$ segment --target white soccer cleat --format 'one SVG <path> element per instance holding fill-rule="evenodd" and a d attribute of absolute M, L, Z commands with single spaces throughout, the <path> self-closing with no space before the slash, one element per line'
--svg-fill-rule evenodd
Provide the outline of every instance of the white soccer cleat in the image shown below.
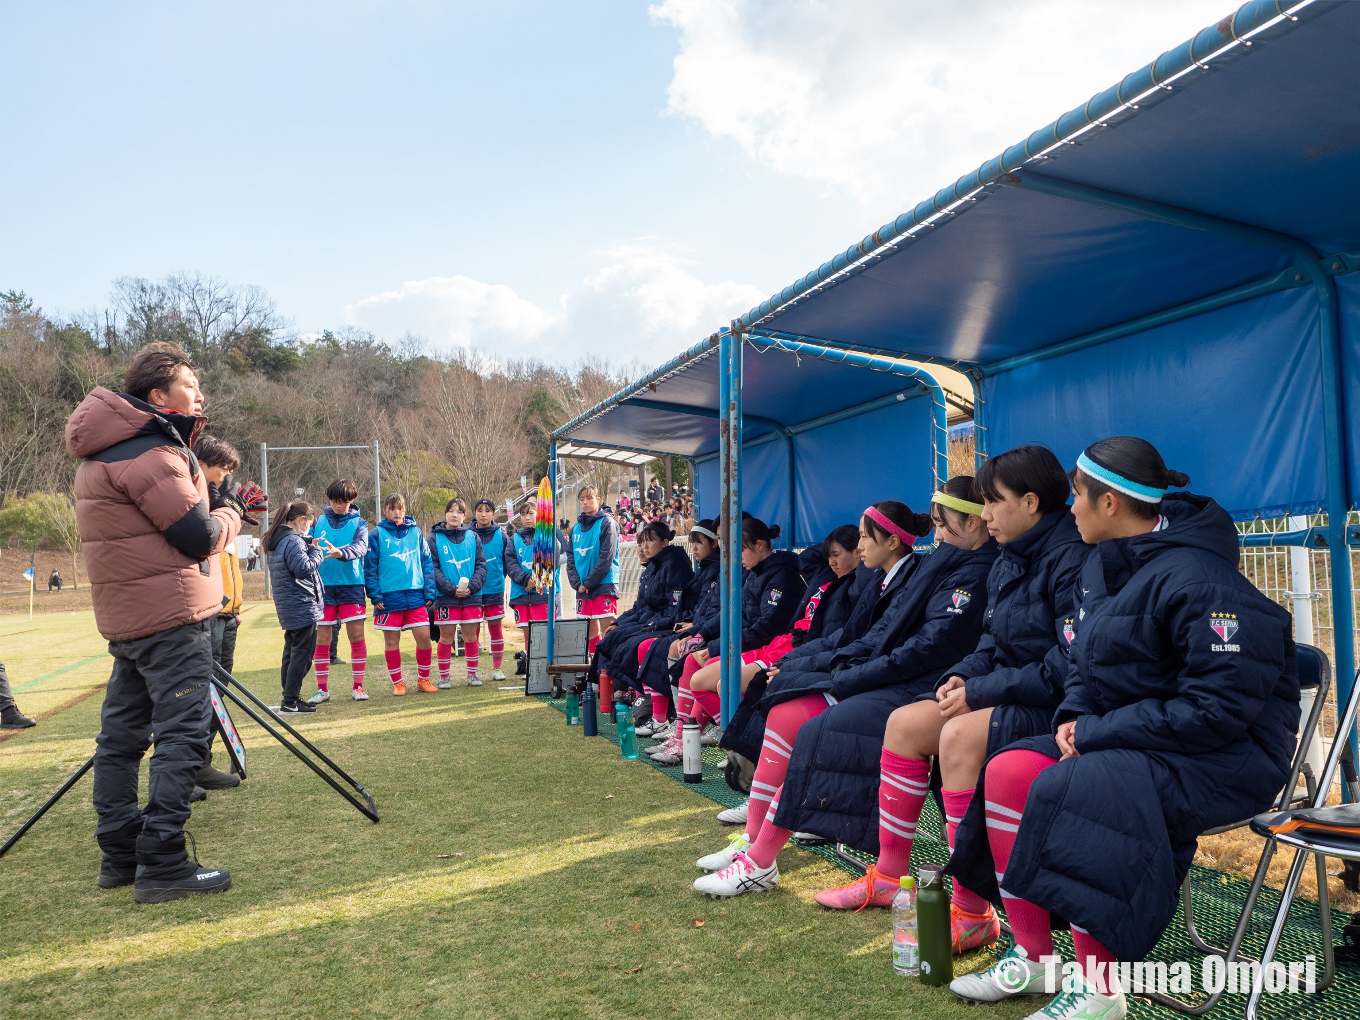
<path fill-rule="evenodd" d="M 710 723 L 705 726 L 700 735 L 700 742 L 702 747 L 717 747 L 722 735 L 722 730 L 714 723 Z"/>
<path fill-rule="evenodd" d="M 505 682 L 507 679 L 506 675 L 499 667 L 492 670 L 492 680 L 498 682 Z"/>
<path fill-rule="evenodd" d="M 728 845 L 723 850 L 699 858 L 696 862 L 696 866 L 703 870 L 712 872 L 720 870 L 731 864 L 736 855 L 749 849 L 752 844 L 743 830 L 730 837 Z"/>
<path fill-rule="evenodd" d="M 1042 1009 L 1030 1015 L 1026 1020 L 1123 1020 L 1128 1013 L 1127 1002 L 1122 990 L 1116 988 L 1113 994 L 1107 996 L 1089 987 L 1079 991 L 1062 991 Z"/>
<path fill-rule="evenodd" d="M 318 689 L 308 700 L 308 704 L 317 705 L 326 702 L 330 700 L 330 693 L 326 690 Z"/>
<path fill-rule="evenodd" d="M 1043 965 L 1029 959 L 1024 949 L 1017 944 L 1013 945 L 1003 956 L 990 966 L 976 973 L 963 975 L 951 981 L 950 988 L 958 997 L 977 1002 L 998 1002 L 1017 995 L 1045 995 L 1045 969 Z"/>
<path fill-rule="evenodd" d="M 469 674 L 467 678 L 467 687 L 479 687 L 483 685 L 483 682 L 477 674 Z"/>
<path fill-rule="evenodd" d="M 749 807 L 749 797 L 736 807 L 724 809 L 717 814 L 717 822 L 727 825 L 745 824 L 748 819 Z"/>
<path fill-rule="evenodd" d="M 761 868 L 744 852 L 739 852 L 727 867 L 696 879 L 693 886 L 696 891 L 719 898 L 733 897 L 747 893 L 765 891 L 775 888 L 779 880 L 777 862 L 767 868 Z"/>
<path fill-rule="evenodd" d="M 369 696 L 361 686 L 353 688 L 352 697 L 354 701 L 365 701 L 369 700 Z"/>
<path fill-rule="evenodd" d="M 437 689 L 446 690 L 452 688 L 452 682 L 450 677 L 445 676 L 441 676 L 436 685 Z"/>

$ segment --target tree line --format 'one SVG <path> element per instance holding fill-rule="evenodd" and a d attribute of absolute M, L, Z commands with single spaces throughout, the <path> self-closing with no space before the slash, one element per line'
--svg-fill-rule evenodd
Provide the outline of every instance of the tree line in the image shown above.
<path fill-rule="evenodd" d="M 0 507 L 37 493 L 68 499 L 76 464 L 65 452 L 63 425 L 76 404 L 97 384 L 117 391 L 134 352 L 151 341 L 171 340 L 184 346 L 199 368 L 211 433 L 236 445 L 243 459 L 240 477 L 259 478 L 261 442 L 273 447 L 379 444 L 384 492 L 400 491 L 423 525 L 435 520 L 452 494 L 497 501 L 521 494 L 521 476 L 533 487 L 546 470 L 546 447 L 550 430 L 605 398 L 636 373 L 596 359 L 562 367 L 462 349 L 444 357 L 425 353 L 423 339 L 409 335 L 390 343 L 352 326 L 305 336 L 295 331 L 262 288 L 235 285 L 214 276 L 180 273 L 158 281 L 129 277 L 117 280 L 106 306 L 67 316 L 48 316 L 31 296 L 19 291 L 0 292 Z M 372 517 L 372 452 L 269 454 L 270 492 L 276 508 L 300 491 L 311 502 L 324 504 L 324 486 L 338 474 L 352 478 L 361 489 L 360 508 Z M 31 543 L 41 514 L 12 511 L 0 536 L 9 545 Z M 611 491 L 627 481 L 617 467 L 577 465 Z M 42 545 L 63 545 L 54 524 Z M 43 503 L 47 519 L 57 511 Z"/>

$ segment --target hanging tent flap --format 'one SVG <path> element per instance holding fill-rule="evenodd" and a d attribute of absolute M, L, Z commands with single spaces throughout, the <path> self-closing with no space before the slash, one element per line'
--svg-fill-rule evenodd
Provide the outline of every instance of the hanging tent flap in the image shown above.
<path fill-rule="evenodd" d="M 1272 295 L 1048 360 L 1033 363 L 984 379 L 989 449 L 996 453 L 1028 442 L 1049 446 L 1066 466 L 1095 438 L 1115 434 L 1138 434 L 1155 444 L 1171 467 L 1188 473 L 1193 491 L 1209 494 L 1239 519 L 1316 511 L 1326 496 L 1321 450 L 1323 440 L 1316 300 L 1312 288 Z"/>

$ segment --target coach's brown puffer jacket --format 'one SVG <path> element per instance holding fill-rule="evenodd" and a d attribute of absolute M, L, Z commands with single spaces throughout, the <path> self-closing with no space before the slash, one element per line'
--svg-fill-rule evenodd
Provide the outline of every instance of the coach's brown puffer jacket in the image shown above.
<path fill-rule="evenodd" d="M 228 506 L 209 511 L 207 483 L 190 448 L 207 419 L 158 410 L 138 399 L 97 386 L 77 407 L 65 425 L 67 452 L 82 459 L 75 477 L 76 512 L 99 630 L 109 641 L 126 641 L 211 617 L 222 611 L 223 586 L 217 554 L 233 541 L 241 528 L 238 514 Z"/>

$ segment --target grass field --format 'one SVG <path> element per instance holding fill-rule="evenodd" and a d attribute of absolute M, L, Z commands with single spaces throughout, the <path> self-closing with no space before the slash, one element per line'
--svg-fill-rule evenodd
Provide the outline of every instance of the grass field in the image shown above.
<path fill-rule="evenodd" d="M 252 775 L 239 789 L 212 793 L 189 823 L 203 862 L 231 869 L 235 888 L 222 895 L 147 907 L 133 904 L 130 888 L 100 891 L 87 777 L 0 864 L 0 1018 L 419 1017 L 977 1017 L 951 995 L 893 975 L 888 958 L 888 913 L 830 914 L 812 904 L 812 893 L 845 876 L 809 853 L 785 850 L 781 890 L 719 904 L 691 891 L 694 858 L 721 845 L 727 832 L 714 821 L 715 806 L 640 761 L 622 763 L 607 740 L 586 740 L 548 705 L 492 685 L 393 699 L 387 681 L 371 672 L 370 703 L 334 700 L 296 725 L 373 791 L 384 821 L 372 825 L 239 713 Z M 0 648 L 29 714 L 47 712 L 103 685 L 109 667 L 88 612 L 0 620 Z M 91 695 L 0 743 L 0 778 L 8 833 L 93 751 L 100 699 Z M 280 635 L 269 604 L 245 613 L 236 673 L 265 699 L 277 697 Z M 987 1010 L 988 1018 L 1007 1020 L 1035 1009 L 1033 1000 Z M 334 688 L 345 693 L 349 672 L 341 667 Z"/>

